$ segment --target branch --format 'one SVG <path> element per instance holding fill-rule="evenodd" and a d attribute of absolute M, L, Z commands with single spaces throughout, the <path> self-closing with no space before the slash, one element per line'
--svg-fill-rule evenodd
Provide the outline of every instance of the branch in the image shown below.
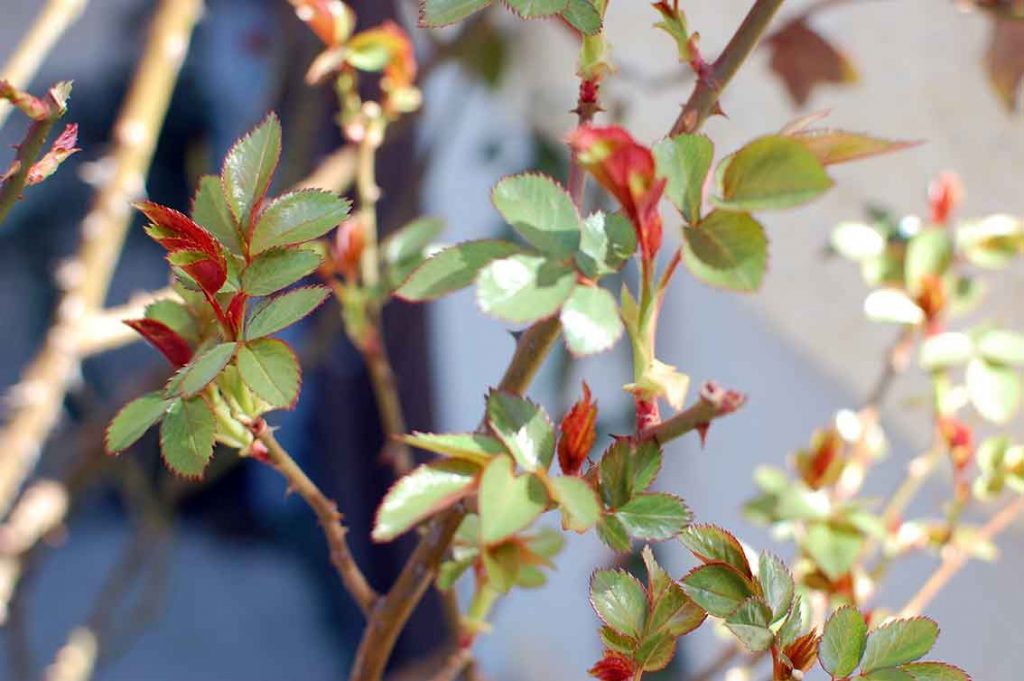
<path fill-rule="evenodd" d="M 708 73 L 698 78 L 697 85 L 671 129 L 670 135 L 674 136 L 683 133 L 695 133 L 717 109 L 720 96 L 740 67 L 756 47 L 771 21 L 784 0 L 755 0 L 754 4 L 726 47 L 718 58 L 711 66 Z"/>
<path fill-rule="evenodd" d="M 701 390 L 700 400 L 696 404 L 668 419 L 641 432 L 637 438 L 641 441 L 654 441 L 660 444 L 676 439 L 692 431 L 707 428 L 712 421 L 732 413 L 742 407 L 746 401 L 746 396 L 736 391 L 722 388 L 713 382 L 706 382 Z"/>
<path fill-rule="evenodd" d="M 69 26 L 77 20 L 87 4 L 88 0 L 49 0 L 0 72 L 0 79 L 9 82 L 14 88 L 23 89 L 27 87 L 46 56 Z M 0 102 L 0 128 L 2 128 L 12 109 L 8 102 Z"/>
<path fill-rule="evenodd" d="M 919 615 L 931 602 L 945 586 L 966 564 L 971 556 L 966 548 L 950 546 L 944 552 L 943 562 L 922 587 L 903 607 L 899 616 L 905 618 Z M 1024 495 L 1009 503 L 987 522 L 971 541 L 978 543 L 990 542 L 1010 525 L 1024 509 Z"/>
<path fill-rule="evenodd" d="M 26 370 L 13 390 L 11 415 L 0 434 L 0 516 L 5 515 L 17 491 L 36 464 L 44 441 L 58 420 L 68 386 L 78 377 L 80 324 L 85 315 L 103 305 L 131 218 L 129 203 L 142 193 L 155 146 L 190 38 L 202 6 L 201 0 L 162 0 L 153 21 L 147 46 L 115 127 L 116 145 L 113 154 L 114 175 L 95 198 L 92 209 L 83 221 L 83 241 L 75 261 L 76 276 L 65 282 L 66 288 L 56 312 L 56 321 L 48 333 L 43 347 Z"/>
<path fill-rule="evenodd" d="M 368 615 L 372 612 L 379 597 L 369 584 L 356 563 L 347 544 L 347 530 L 342 523 L 342 515 L 333 501 L 327 498 L 276 440 L 269 428 L 259 435 L 259 439 L 267 448 L 267 463 L 275 468 L 287 481 L 289 490 L 298 493 L 317 516 L 324 533 L 330 552 L 331 562 L 335 567 L 343 584 L 353 597 L 363 613 Z"/>

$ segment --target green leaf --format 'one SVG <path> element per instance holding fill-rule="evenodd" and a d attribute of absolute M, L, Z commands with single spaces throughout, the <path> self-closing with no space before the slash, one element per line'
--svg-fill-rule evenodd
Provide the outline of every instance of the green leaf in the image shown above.
<path fill-rule="evenodd" d="M 185 339 L 193 343 L 197 341 L 199 333 L 197 323 L 188 306 L 175 300 L 164 299 L 153 302 L 145 307 L 145 318 L 162 322 Z"/>
<path fill-rule="evenodd" d="M 197 397 L 189 399 L 175 399 L 168 407 L 160 427 L 160 443 L 162 458 L 171 471 L 183 477 L 197 479 L 201 477 L 212 456 L 214 441 L 214 415 L 203 398 Z"/>
<path fill-rule="evenodd" d="M 661 448 L 656 441 L 648 440 L 637 445 L 634 451 L 632 467 L 633 471 L 633 489 L 638 492 L 645 491 L 653 482 L 661 468 L 662 458 Z"/>
<path fill-rule="evenodd" d="M 444 561 L 439 567 L 436 582 L 437 588 L 442 591 L 447 591 L 451 589 L 462 575 L 474 564 L 475 559 L 467 559 L 463 560 L 452 560 Z"/>
<path fill-rule="evenodd" d="M 663 141 L 654 147 L 653 152 L 656 160 L 658 174 L 668 179 L 665 195 L 682 214 L 688 223 L 693 224 L 700 222 L 703 187 L 713 160 L 714 148 L 710 139 L 703 135 L 691 135 L 683 134 Z"/>
<path fill-rule="evenodd" d="M 874 630 L 869 633 L 865 650 L 861 663 L 861 673 L 866 674 L 878 669 L 897 666 L 918 660 L 930 650 L 938 637 L 939 627 L 933 620 L 923 617 L 914 618 L 895 620 Z"/>
<path fill-rule="evenodd" d="M 518 546 L 513 543 L 505 543 L 498 546 L 484 549 L 481 555 L 487 575 L 489 585 L 503 593 L 507 593 L 517 582 L 523 567 Z"/>
<path fill-rule="evenodd" d="M 203 391 L 209 384 L 213 382 L 234 356 L 238 345 L 233 342 L 219 344 L 196 356 L 184 367 L 180 371 L 174 383 L 177 393 L 185 397 L 192 397 Z"/>
<path fill-rule="evenodd" d="M 966 221 L 960 224 L 957 230 L 957 248 L 971 264 L 988 269 L 1002 269 L 1010 264 L 1024 252 L 1024 223 L 1018 218 L 1004 214 L 995 214 L 977 221 Z"/>
<path fill-rule="evenodd" d="M 592 528 L 599 521 L 601 514 L 601 509 L 597 496 L 588 483 L 578 477 L 562 476 L 551 479 L 549 491 L 553 499 L 561 509 L 562 515 L 562 525 L 564 529 L 582 533 Z"/>
<path fill-rule="evenodd" d="M 597 287 L 577 285 L 561 309 L 560 318 L 567 346 L 574 356 L 584 356 L 599 353 L 610 349 L 620 338 L 624 329 L 615 299 L 607 290 Z"/>
<path fill-rule="evenodd" d="M 554 428 L 546 412 L 538 405 L 527 399 L 511 393 L 500 391 L 492 391 L 487 398 L 487 423 L 496 436 L 505 446 L 519 465 L 528 471 L 547 470 L 554 455 L 555 441 Z"/>
<path fill-rule="evenodd" d="M 241 273 L 241 289 L 250 296 L 266 296 L 285 288 L 315 271 L 323 261 L 322 254 L 310 248 L 285 249 L 281 248 L 273 248 L 257 255 Z"/>
<path fill-rule="evenodd" d="M 905 281 L 908 291 L 913 295 L 917 295 L 920 291 L 926 276 L 940 276 L 945 273 L 953 259 L 953 243 L 948 233 L 942 229 L 934 228 L 926 228 L 911 239 L 908 244 L 905 259 Z"/>
<path fill-rule="evenodd" d="M 236 363 L 242 380 L 255 392 L 258 397 L 274 408 L 292 408 L 298 399 L 301 383 L 301 372 L 298 360 L 289 346 L 280 340 L 264 338 L 244 344 L 239 350 Z"/>
<path fill-rule="evenodd" d="M 634 253 L 637 246 L 636 233 L 629 220 L 620 214 L 606 214 L 602 212 L 596 212 L 583 221 L 579 250 L 574 256 L 577 267 L 589 278 L 595 279 L 618 272 Z"/>
<path fill-rule="evenodd" d="M 440 434 L 413 432 L 412 434 L 402 436 L 398 439 L 407 445 L 453 458 L 460 459 L 476 463 L 482 466 L 487 464 L 492 457 L 505 452 L 503 445 L 496 439 L 490 436 L 477 433 L 462 433 Z"/>
<path fill-rule="evenodd" d="M 600 636 L 605 647 L 625 655 L 631 657 L 637 646 L 637 642 L 635 638 L 627 636 L 618 632 L 607 625 L 603 625 L 600 630 Z"/>
<path fill-rule="evenodd" d="M 916 325 L 922 323 L 925 318 L 924 311 L 904 291 L 893 288 L 883 288 L 872 291 L 864 300 L 864 310 L 867 318 L 874 321 Z"/>
<path fill-rule="evenodd" d="M 108 426 L 105 436 L 105 445 L 108 453 L 115 454 L 125 450 L 136 442 L 154 425 L 161 420 L 172 402 L 164 398 L 161 391 L 155 391 L 135 399 L 124 406 L 117 414 Z"/>
<path fill-rule="evenodd" d="M 391 541 L 428 517 L 450 506 L 473 491 L 479 469 L 476 465 L 464 461 L 446 460 L 420 466 L 401 478 L 389 489 L 377 511 L 372 536 L 375 542 Z"/>
<path fill-rule="evenodd" d="M 751 569 L 742 546 L 735 536 L 718 526 L 707 524 L 698 524 L 687 527 L 680 535 L 679 540 L 697 558 L 705 563 L 720 562 L 728 564 L 747 577 L 752 577 Z"/>
<path fill-rule="evenodd" d="M 864 653 L 867 639 L 867 626 L 861 614 L 856 608 L 845 606 L 836 610 L 826 622 L 818 647 L 818 657 L 821 665 L 834 679 L 849 676 L 856 669 Z"/>
<path fill-rule="evenodd" d="M 484 267 L 477 279 L 477 301 L 484 312 L 510 323 L 529 323 L 552 315 L 561 307 L 575 287 L 576 275 L 572 268 L 559 262 L 551 261 L 539 256 L 520 254 L 494 261 Z"/>
<path fill-rule="evenodd" d="M 481 479 L 479 497 L 481 542 L 486 545 L 495 544 L 527 527 L 543 512 L 548 500 L 543 484 L 534 475 L 529 474 L 518 477 L 514 476 L 512 459 L 506 456 L 496 456 L 485 468 Z"/>
<path fill-rule="evenodd" d="M 667 667 L 676 652 L 676 639 L 668 634 L 654 634 L 645 636 L 642 640 L 636 651 L 634 658 L 643 670 L 650 672 L 659 671 Z"/>
<path fill-rule="evenodd" d="M 692 515 L 682 500 L 667 493 L 646 493 L 634 497 L 626 504 L 618 508 L 615 514 L 632 537 L 639 539 L 658 541 L 668 539 L 679 534 L 692 519 Z"/>
<path fill-rule="evenodd" d="M 833 229 L 830 240 L 831 247 L 840 255 L 854 262 L 860 262 L 881 256 L 884 252 L 886 247 L 886 236 L 879 231 L 874 225 L 858 222 L 844 222 L 839 224 Z"/>
<path fill-rule="evenodd" d="M 629 441 L 625 440 L 619 440 L 612 444 L 601 457 L 599 464 L 599 478 L 601 495 L 606 506 L 612 509 L 616 509 L 624 505 L 632 498 L 634 487 L 633 463 Z"/>
<path fill-rule="evenodd" d="M 330 294 L 330 290 L 321 286 L 310 286 L 297 288 L 262 301 L 254 310 L 245 328 L 244 337 L 248 340 L 254 340 L 280 331 L 294 324 L 315 310 Z"/>
<path fill-rule="evenodd" d="M 449 247 L 430 257 L 414 270 L 408 278 L 396 291 L 396 296 L 412 302 L 420 302 L 437 298 L 465 287 L 473 283 L 481 269 L 493 261 L 519 252 L 520 248 L 514 244 L 502 241 L 483 240 L 466 242 Z"/>
<path fill-rule="evenodd" d="M 786 618 L 779 627 L 777 631 L 777 638 L 780 646 L 785 647 L 792 643 L 804 633 L 809 625 L 810 615 L 808 610 L 800 596 L 794 596 L 790 610 Z"/>
<path fill-rule="evenodd" d="M 789 137 L 799 142 L 812 152 L 822 165 L 833 165 L 894 152 L 916 146 L 920 142 L 892 141 L 863 134 L 834 129 L 816 129 L 812 130 L 803 130 L 790 134 Z"/>
<path fill-rule="evenodd" d="M 525 538 L 526 547 L 532 552 L 537 555 L 550 560 L 560 553 L 566 543 L 562 533 L 555 528 L 547 527 L 542 527 L 533 535 Z"/>
<path fill-rule="evenodd" d="M 766 136 L 749 143 L 723 162 L 727 164 L 722 173 L 722 199 L 717 202 L 724 207 L 749 211 L 783 209 L 793 207 L 810 201 L 829 189 L 833 183 L 814 154 L 797 141 L 781 136 Z"/>
<path fill-rule="evenodd" d="M 271 113 L 252 131 L 236 142 L 226 156 L 222 170 L 221 179 L 227 203 L 237 222 L 245 229 L 250 223 L 252 210 L 266 194 L 280 157 L 281 147 L 281 125 L 275 114 Z"/>
<path fill-rule="evenodd" d="M 884 668 L 859 676 L 864 681 L 913 681 L 913 677 L 909 673 L 905 672 L 898 668 Z"/>
<path fill-rule="evenodd" d="M 754 597 L 744 601 L 725 619 L 725 625 L 733 634 L 742 645 L 752 652 L 760 652 L 768 650 L 774 641 L 774 635 L 769 626 L 772 615 L 770 607 L 761 599 Z"/>
<path fill-rule="evenodd" d="M 244 253 L 243 248 L 235 220 L 225 198 L 223 186 L 219 177 L 210 175 L 202 177 L 199 182 L 197 191 L 193 203 L 192 217 L 194 221 L 207 230 L 233 254 L 240 256 Z"/>
<path fill-rule="evenodd" d="M 272 201 L 261 213 L 252 232 L 250 250 L 252 254 L 258 254 L 274 247 L 299 244 L 321 237 L 346 219 L 349 213 L 350 204 L 347 200 L 327 191 L 311 189 L 292 192 L 281 196 Z"/>
<path fill-rule="evenodd" d="M 952 665 L 938 662 L 920 662 L 901 666 L 900 669 L 911 676 L 916 681 L 971 681 L 969 675 L 964 671 Z"/>
<path fill-rule="evenodd" d="M 749 213 L 715 210 L 695 227 L 685 227 L 683 231 L 685 239 L 684 260 L 688 268 L 698 279 L 710 285 L 731 290 L 748 292 L 757 290 L 760 286 L 767 266 L 768 242 L 762 226 Z"/>
<path fill-rule="evenodd" d="M 457 22 L 492 4 L 492 0 L 421 0 L 421 11 L 420 18 L 421 24 L 427 27 L 440 27 Z"/>
<path fill-rule="evenodd" d="M 789 612 L 794 594 L 795 586 L 793 578 L 783 561 L 778 557 L 768 553 L 761 553 L 759 560 L 759 578 L 765 600 L 771 608 L 772 615 L 771 619 L 773 623 L 779 620 Z"/>
<path fill-rule="evenodd" d="M 603 622 L 620 634 L 633 637 L 639 636 L 643 630 L 647 619 L 648 603 L 647 596 L 643 587 L 633 576 L 622 570 L 598 570 L 593 575 L 590 586 L 590 597 L 593 608 Z"/>
<path fill-rule="evenodd" d="M 1012 331 L 997 329 L 992 329 L 982 334 L 978 341 L 978 352 L 980 356 L 992 363 L 1017 367 L 1024 366 L 1024 334 Z"/>
<path fill-rule="evenodd" d="M 597 525 L 597 531 L 599 539 L 615 552 L 624 553 L 631 551 L 631 542 L 630 538 L 621 522 L 614 515 L 603 515 Z"/>
<path fill-rule="evenodd" d="M 814 523 L 808 528 L 804 544 L 809 555 L 830 579 L 837 580 L 847 574 L 855 563 L 865 541 L 860 533 L 851 527 L 836 524 L 822 523 Z"/>
<path fill-rule="evenodd" d="M 567 0 L 503 0 L 504 4 L 515 13 L 524 18 L 540 18 L 550 16 L 558 13 L 564 10 L 567 5 Z"/>
<path fill-rule="evenodd" d="M 568 0 L 568 4 L 562 14 L 563 18 L 571 25 L 585 35 L 594 35 L 601 31 L 603 21 L 601 15 L 594 6 L 592 0 Z"/>
<path fill-rule="evenodd" d="M 724 563 L 711 563 L 696 568 L 682 578 L 681 585 L 686 595 L 711 615 L 722 618 L 727 617 L 744 601 L 754 595 L 749 581 L 733 567 Z"/>
<path fill-rule="evenodd" d="M 388 282 L 391 287 L 397 287 L 408 277 L 411 272 L 423 262 L 425 251 L 444 230 L 445 224 L 443 220 L 429 217 L 423 217 L 412 221 L 390 234 L 381 244 L 380 249 L 382 259 L 385 265 Z"/>
<path fill-rule="evenodd" d="M 972 404 L 981 416 L 994 423 L 1003 424 L 1009 422 L 1018 411 L 1020 406 L 1022 389 L 1020 371 L 1005 367 L 994 365 L 982 359 L 974 359 L 968 364 L 965 377 L 968 394 Z"/>
<path fill-rule="evenodd" d="M 699 627 L 706 617 L 706 612 L 688 597 L 679 585 L 670 580 L 665 586 L 659 597 L 655 598 L 650 617 L 650 629 L 654 631 L 663 631 L 674 638 L 687 634 Z"/>
<path fill-rule="evenodd" d="M 974 345 L 972 340 L 967 334 L 956 332 L 945 332 L 927 337 L 922 343 L 920 353 L 920 362 L 922 367 L 928 370 L 933 370 L 945 369 L 966 363 L 972 356 L 974 351 Z"/>
<path fill-rule="evenodd" d="M 552 179 L 539 175 L 525 174 L 505 178 L 495 186 L 492 196 L 493 201 L 500 214 L 525 240 L 545 254 L 557 259 L 569 257 L 576 252 L 580 244 L 580 217 L 568 193 Z M 563 8 L 566 0 L 562 0 Z"/>

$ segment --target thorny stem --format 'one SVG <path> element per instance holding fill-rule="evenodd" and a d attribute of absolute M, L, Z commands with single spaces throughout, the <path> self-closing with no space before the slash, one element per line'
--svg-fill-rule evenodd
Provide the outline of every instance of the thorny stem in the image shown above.
<path fill-rule="evenodd" d="M 757 45 L 777 11 L 785 0 L 755 0 L 754 4 L 736 32 L 721 54 L 710 67 L 708 75 L 698 79 L 695 89 L 672 127 L 670 135 L 674 136 L 683 133 L 695 133 L 710 115 L 715 112 L 720 96 L 741 66 Z"/>
<path fill-rule="evenodd" d="M 57 318 L 47 335 L 44 346 L 24 372 L 13 392 L 14 406 L 0 434 L 0 516 L 6 513 L 18 489 L 36 464 L 43 443 L 58 420 L 68 387 L 77 376 L 80 358 L 77 346 L 83 317 L 104 304 L 111 279 L 131 220 L 128 204 L 143 192 L 146 176 L 172 92 L 202 5 L 201 0 L 162 0 L 154 17 L 145 50 L 115 126 L 116 145 L 112 154 L 113 175 L 97 195 L 82 225 L 84 239 L 77 255 L 66 270 L 65 291 L 57 310 Z"/>
<path fill-rule="evenodd" d="M 970 557 L 968 548 L 949 545 L 944 551 L 943 561 L 923 586 L 903 607 L 900 612 L 900 617 L 912 617 L 920 614 L 931 602 L 945 586 L 966 564 Z M 972 541 L 976 543 L 983 543 L 991 541 L 1008 527 L 1024 509 L 1024 495 L 1006 505 L 982 527 Z"/>
<path fill-rule="evenodd" d="M 257 437 L 267 448 L 267 462 L 287 480 L 289 490 L 297 493 L 315 513 L 323 530 L 330 552 L 331 562 L 335 567 L 344 586 L 350 593 L 364 614 L 370 615 L 379 597 L 370 585 L 356 563 L 347 543 L 347 530 L 342 523 L 342 516 L 334 502 L 324 495 L 317 486 L 278 442 L 268 427 Z"/>
<path fill-rule="evenodd" d="M 359 646 L 350 681 L 379 681 L 398 636 L 430 583 L 465 513 L 460 506 L 443 513 L 432 521 L 390 591 L 379 600 Z M 520 335 L 514 355 L 498 387 L 517 394 L 523 394 L 557 339 L 561 326 L 556 318 L 538 321 Z M 752 35 L 750 48 L 744 47 L 745 40 L 738 40 L 739 33 L 753 33 L 756 27 L 750 27 L 750 16 L 741 26 L 718 61 L 729 64 L 730 78 L 746 58 L 782 0 L 757 0 L 753 13 L 761 6 L 771 6 L 771 11 Z M 581 170 L 574 161 L 570 170 L 569 188 L 575 201 L 582 201 L 583 181 Z M 698 130 L 706 119 L 727 82 L 727 78 L 718 86 L 706 112 L 690 125 L 691 132 Z M 695 101 L 701 86 L 699 82 L 690 101 Z"/>
<path fill-rule="evenodd" d="M 54 111 L 52 115 L 33 121 L 22 143 L 18 145 L 16 157 L 14 162 L 17 166 L 16 170 L 4 181 L 0 183 L 0 224 L 2 224 L 15 204 L 19 200 L 26 185 L 30 171 L 43 152 L 46 141 L 54 125 L 64 111 Z"/>
<path fill-rule="evenodd" d="M 733 412 L 732 408 L 724 411 L 721 406 L 709 400 L 701 399 L 689 408 L 658 424 L 647 428 L 639 433 L 638 441 L 648 441 L 652 440 L 661 444 L 678 438 L 702 426 L 710 424 L 714 420 Z"/>
<path fill-rule="evenodd" d="M 27 87 L 46 56 L 71 24 L 76 21 L 86 7 L 88 0 L 49 0 L 0 71 L 0 80 L 5 80 L 19 90 Z M 11 105 L 0 100 L 0 128 L 2 128 L 12 109 Z"/>

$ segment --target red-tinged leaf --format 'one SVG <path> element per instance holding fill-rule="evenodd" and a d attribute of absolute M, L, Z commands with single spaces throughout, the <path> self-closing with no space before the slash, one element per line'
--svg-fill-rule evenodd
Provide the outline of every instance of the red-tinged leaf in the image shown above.
<path fill-rule="evenodd" d="M 807 102 L 813 89 L 820 84 L 846 84 L 856 82 L 858 78 L 855 68 L 838 49 L 807 25 L 803 19 L 797 19 L 785 25 L 778 31 L 766 39 L 765 44 L 771 52 L 770 68 L 782 79 L 789 94 L 795 103 L 802 106 Z"/>
<path fill-rule="evenodd" d="M 651 150 L 635 141 L 626 130 L 618 126 L 603 127 L 583 126 L 571 133 L 568 141 L 579 161 L 603 187 L 617 198 L 636 230 L 642 256 L 646 262 L 651 262 L 662 244 L 662 223 L 658 206 L 667 184 L 667 178 L 657 178 L 655 158 Z"/>
<path fill-rule="evenodd" d="M 237 334 L 240 330 L 245 311 L 245 305 L 248 299 L 248 295 L 243 292 L 237 292 L 231 299 L 224 316 L 227 320 L 233 333 Z"/>
<path fill-rule="evenodd" d="M 330 252 L 335 272 L 340 273 L 348 282 L 353 282 L 357 279 L 362 256 L 366 243 L 366 226 L 360 213 L 345 221 L 337 228 Z"/>
<path fill-rule="evenodd" d="M 192 359 L 193 351 L 187 342 L 177 333 L 165 324 L 154 319 L 140 319 L 136 320 L 124 320 L 125 324 L 136 331 L 165 356 L 174 367 L 183 367 Z"/>
<path fill-rule="evenodd" d="M 633 661 L 621 654 L 612 651 L 606 650 L 603 658 L 592 667 L 588 672 L 592 676 L 602 681 L 630 681 L 635 673 L 635 666 Z"/>
<path fill-rule="evenodd" d="M 297 15 L 325 45 L 330 46 L 339 45 L 348 39 L 355 24 L 356 17 L 353 10 L 344 3 L 333 0 L 289 0 L 295 9 Z"/>
<path fill-rule="evenodd" d="M 148 201 L 142 201 L 135 206 L 159 229 L 159 233 L 151 233 L 154 239 L 172 251 L 187 250 L 194 250 L 202 253 L 214 261 L 224 262 L 224 255 L 220 246 L 215 237 L 184 214 L 173 209 Z"/>
<path fill-rule="evenodd" d="M 180 266 L 194 280 L 211 299 L 211 305 L 217 306 L 212 299 L 225 283 L 227 276 L 226 266 L 209 259 L 205 255 L 200 259 Z"/>
<path fill-rule="evenodd" d="M 41 183 L 45 179 L 55 173 L 59 166 L 69 157 L 81 149 L 76 148 L 78 128 L 77 124 L 69 124 L 53 143 L 49 151 L 31 167 L 27 175 L 25 185 L 29 186 Z"/>
<path fill-rule="evenodd" d="M 986 64 L 990 80 L 992 85 L 1008 110 L 1017 111 L 1022 108 L 1022 86 L 1024 86 L 1024 20 L 1004 17 L 995 15 L 991 41 L 986 56 Z"/>
<path fill-rule="evenodd" d="M 895 152 L 916 146 L 921 142 L 911 141 L 897 141 L 887 140 L 863 134 L 834 129 L 815 129 L 811 130 L 802 130 L 789 135 L 802 144 L 815 155 L 821 164 L 827 166 Z"/>
<path fill-rule="evenodd" d="M 583 395 L 564 416 L 559 427 L 561 434 L 558 446 L 558 460 L 563 473 L 567 475 L 578 475 L 596 439 L 596 427 L 597 405 L 591 400 L 591 392 L 587 383 L 583 381 Z"/>
<path fill-rule="evenodd" d="M 789 658 L 793 668 L 801 671 L 806 672 L 813 666 L 817 659 L 817 648 L 819 638 L 816 631 L 812 630 L 797 639 L 786 647 L 784 650 L 785 655 Z"/>

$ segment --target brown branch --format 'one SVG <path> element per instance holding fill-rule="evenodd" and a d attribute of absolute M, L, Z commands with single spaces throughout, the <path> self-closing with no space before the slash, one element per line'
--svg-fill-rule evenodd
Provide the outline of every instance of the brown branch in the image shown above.
<path fill-rule="evenodd" d="M 129 203 L 143 192 L 146 176 L 174 86 L 202 5 L 201 0 L 162 0 L 153 21 L 147 45 L 115 127 L 116 144 L 112 157 L 114 170 L 112 178 L 100 191 L 82 225 L 83 241 L 75 261 L 76 276 L 69 278 L 52 326 L 41 350 L 25 371 L 12 392 L 13 403 L 11 415 L 0 434 L 0 515 L 5 514 L 18 490 L 35 465 L 44 441 L 58 420 L 67 389 L 78 375 L 80 356 L 78 348 L 79 326 L 85 315 L 103 305 L 131 218 Z"/>
<path fill-rule="evenodd" d="M 708 72 L 700 77 L 693 92 L 673 126 L 670 135 L 696 132 L 717 109 L 720 96 L 741 66 L 756 47 L 784 0 L 755 0 L 752 7 L 726 47 L 718 58 L 710 67 Z"/>
<path fill-rule="evenodd" d="M 968 562 L 970 556 L 969 547 L 949 546 L 944 550 L 943 562 L 916 594 L 900 609 L 900 617 L 911 617 L 919 615 L 931 602 L 945 586 Z M 1024 495 L 1006 505 L 984 525 L 972 539 L 975 544 L 990 542 L 1008 527 L 1024 509 Z"/>
<path fill-rule="evenodd" d="M 444 665 L 437 673 L 430 677 L 430 681 L 456 681 L 472 662 L 473 658 L 471 649 L 467 648 L 460 648 L 449 656 Z"/>
<path fill-rule="evenodd" d="M 660 423 L 643 430 L 638 436 L 639 441 L 653 441 L 663 444 L 698 429 L 708 427 L 711 422 L 734 412 L 745 404 L 746 397 L 735 391 L 723 389 L 713 382 L 707 382 L 702 388 L 699 401 L 687 409 Z"/>
<path fill-rule="evenodd" d="M 277 441 L 270 430 L 266 429 L 258 438 L 268 447 L 267 460 L 287 481 L 289 490 L 298 493 L 316 515 L 323 530 L 330 552 L 331 562 L 335 567 L 344 586 L 350 593 L 362 611 L 368 615 L 373 611 L 379 596 L 369 584 L 356 563 L 347 544 L 347 530 L 342 523 L 342 515 L 333 501 L 326 497 Z"/>
<path fill-rule="evenodd" d="M 47 55 L 69 26 L 77 20 L 87 5 L 88 0 L 49 0 L 1 70 L 0 79 L 6 81 L 19 90 L 27 87 Z M 13 109 L 9 103 L 0 101 L 0 129 Z"/>

